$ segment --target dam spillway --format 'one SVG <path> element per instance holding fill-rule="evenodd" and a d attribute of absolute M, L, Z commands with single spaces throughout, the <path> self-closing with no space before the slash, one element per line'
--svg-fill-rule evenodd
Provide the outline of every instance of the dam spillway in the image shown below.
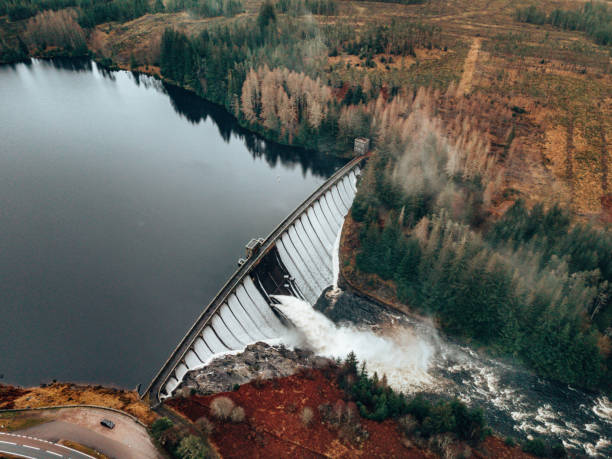
<path fill-rule="evenodd" d="M 144 392 L 143 397 L 148 395 L 151 405 L 157 404 L 163 399 L 171 396 L 188 371 L 203 367 L 215 356 L 244 349 L 247 345 L 259 341 L 280 338 L 285 328 L 273 307 L 276 300 L 271 296 L 278 294 L 295 296 L 314 304 L 324 289 L 332 285 L 334 281 L 333 253 L 342 228 L 343 223 L 355 196 L 360 166 L 366 157 L 357 157 L 335 173 L 282 222 L 278 226 L 232 276 L 202 313 L 175 349 Z"/>

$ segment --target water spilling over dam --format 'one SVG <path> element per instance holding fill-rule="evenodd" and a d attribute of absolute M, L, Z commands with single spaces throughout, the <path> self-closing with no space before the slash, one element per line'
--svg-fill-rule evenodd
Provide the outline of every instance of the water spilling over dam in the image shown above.
<path fill-rule="evenodd" d="M 355 195 L 360 166 L 364 158 L 360 157 L 353 160 L 338 171 L 277 227 L 265 240 L 253 241 L 249 244 L 250 258 L 242 261 L 241 266 L 204 311 L 171 355 L 145 392 L 153 404 L 172 395 L 188 371 L 200 368 L 217 355 L 244 349 L 246 345 L 263 340 L 276 340 L 286 334 L 286 329 L 274 308 L 276 295 L 290 295 L 313 304 L 323 290 L 335 282 L 334 253 L 345 217 L 351 206 Z"/>
<path fill-rule="evenodd" d="M 368 327 L 359 327 L 348 324 L 336 325 L 322 313 L 314 309 L 310 303 L 294 297 L 284 296 L 276 296 L 280 303 L 277 307 L 290 319 L 301 335 L 295 345 L 308 347 L 318 355 L 343 359 L 352 351 L 360 362 L 365 362 L 369 373 L 376 373 L 380 376 L 385 375 L 389 384 L 396 389 L 411 393 L 417 390 L 429 387 L 433 381 L 428 372 L 435 350 L 434 346 L 414 334 L 410 328 L 374 331 Z M 289 345 L 294 344 L 295 337 L 289 335 L 284 342 Z"/>

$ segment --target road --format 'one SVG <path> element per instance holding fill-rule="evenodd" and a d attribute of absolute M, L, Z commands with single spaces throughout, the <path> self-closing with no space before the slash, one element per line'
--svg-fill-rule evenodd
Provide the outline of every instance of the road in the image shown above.
<path fill-rule="evenodd" d="M 70 440 L 88 447 L 101 453 L 110 458 L 117 459 L 157 459 L 161 457 L 151 440 L 145 428 L 126 415 L 115 412 L 93 408 L 80 407 L 76 408 L 63 408 L 52 410 L 42 410 L 37 413 L 48 422 L 19 431 L 14 433 L 55 443 L 61 440 Z M 115 425 L 114 429 L 109 429 L 100 425 L 101 419 L 110 419 Z M 54 456 L 37 456 L 31 454 L 27 455 L 34 458 Z M 0 443 L 0 450 L 4 450 L 5 444 Z M 88 457 L 83 455 L 78 458 Z"/>
<path fill-rule="evenodd" d="M 0 457 L 4 454 L 11 454 L 11 455 L 28 459 L 57 459 L 61 458 L 82 459 L 91 459 L 92 457 L 88 455 L 60 445 L 36 438 L 13 434 L 0 433 Z"/>

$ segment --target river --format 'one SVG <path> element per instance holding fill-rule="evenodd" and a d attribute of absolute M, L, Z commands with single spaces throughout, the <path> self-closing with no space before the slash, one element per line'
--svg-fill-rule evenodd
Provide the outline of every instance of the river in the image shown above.
<path fill-rule="evenodd" d="M 324 295 L 324 303 L 332 301 L 336 323 L 305 301 L 292 297 L 276 297 L 281 301 L 277 306 L 296 327 L 298 333 L 292 330 L 282 339 L 287 345 L 309 348 L 317 354 L 342 359 L 352 350 L 360 362 L 365 362 L 370 373 L 377 372 L 379 376 L 385 375 L 390 386 L 411 395 L 419 394 L 434 400 L 449 397 L 457 397 L 469 405 L 483 409 L 487 423 L 501 436 L 522 440 L 535 437 L 543 437 L 552 442 L 560 441 L 570 451 L 595 457 L 612 457 L 612 403 L 605 395 L 587 393 L 571 386 L 543 380 L 519 365 L 488 357 L 440 335 L 431 321 L 424 318 L 414 318 L 385 310 L 373 303 L 345 292 L 337 291 Z"/>
<path fill-rule="evenodd" d="M 125 72 L 107 72 L 88 61 L 33 61 L 29 64 L 0 67 L 0 312 L 3 321 L 0 334 L 0 382 L 33 385 L 53 379 L 111 384 L 129 388 L 148 382 L 201 311 L 232 273 L 248 239 L 266 235 L 342 164 L 329 156 L 271 144 L 240 128 L 226 112 L 180 89 L 165 85 L 153 78 Z"/>

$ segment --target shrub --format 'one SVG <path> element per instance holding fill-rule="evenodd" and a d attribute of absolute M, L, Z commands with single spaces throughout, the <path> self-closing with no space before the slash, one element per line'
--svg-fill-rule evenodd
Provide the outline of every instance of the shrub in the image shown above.
<path fill-rule="evenodd" d="M 429 448 L 431 450 L 438 454 L 441 457 L 454 457 L 453 450 L 454 437 L 447 433 L 445 434 L 438 434 L 430 438 L 428 442 Z"/>
<path fill-rule="evenodd" d="M 223 396 L 219 396 L 213 400 L 210 407 L 213 415 L 218 419 L 224 421 L 229 419 L 233 410 L 235 406 L 234 402 L 230 398 Z"/>
<path fill-rule="evenodd" d="M 159 439 L 161 433 L 173 426 L 172 421 L 166 417 L 162 417 L 153 422 L 150 428 L 152 434 L 154 438 Z"/>
<path fill-rule="evenodd" d="M 183 459 L 203 459 L 211 456 L 208 446 L 202 439 L 197 437 L 193 435 L 189 435 L 181 440 L 178 448 L 176 452 L 178 456 Z"/>
<path fill-rule="evenodd" d="M 346 422 L 351 425 L 359 422 L 359 411 L 357 406 L 355 402 L 350 401 L 346 404 L 346 408 L 345 413 Z"/>
<path fill-rule="evenodd" d="M 305 407 L 301 410 L 300 415 L 300 417 L 301 421 L 305 427 L 309 427 L 312 423 L 314 418 L 314 414 L 313 410 L 309 407 Z"/>
<path fill-rule="evenodd" d="M 483 412 L 479 409 L 468 409 L 467 406 L 458 400 L 453 400 L 450 405 L 456 426 L 454 430 L 462 440 L 477 442 L 481 441 L 485 436 L 485 422 Z"/>
<path fill-rule="evenodd" d="M 422 430 L 425 436 L 431 436 L 439 433 L 456 431 L 456 424 L 451 407 L 447 404 L 438 404 L 433 406 L 428 417 L 425 418 L 422 423 Z"/>
<path fill-rule="evenodd" d="M 552 446 L 551 447 L 551 457 L 556 458 L 565 458 L 567 457 L 567 453 L 562 443 L 558 443 Z"/>
<path fill-rule="evenodd" d="M 411 415 L 406 415 L 401 417 L 398 421 L 400 428 L 404 434 L 408 436 L 412 434 L 419 426 L 419 424 L 415 418 Z"/>
<path fill-rule="evenodd" d="M 245 412 L 244 408 L 240 406 L 235 406 L 231 412 L 230 417 L 232 422 L 237 423 L 244 422 L 245 418 Z"/>
<path fill-rule="evenodd" d="M 346 405 L 344 401 L 340 399 L 338 399 L 333 406 L 332 417 L 331 421 L 339 424 L 343 421 L 345 414 L 346 409 Z"/>
<path fill-rule="evenodd" d="M 160 433 L 158 439 L 158 443 L 162 446 L 169 451 L 173 451 L 177 448 L 181 441 L 188 433 L 185 428 L 180 428 L 176 426 L 173 426 Z"/>
<path fill-rule="evenodd" d="M 195 420 L 195 424 L 200 431 L 201 431 L 203 435 L 208 436 L 214 431 L 214 425 L 207 417 L 203 416 Z"/>
<path fill-rule="evenodd" d="M 536 438 L 537 439 L 528 440 L 523 444 L 522 449 L 523 451 L 534 455 L 540 457 L 547 457 L 548 449 L 546 443 L 542 439 Z"/>

